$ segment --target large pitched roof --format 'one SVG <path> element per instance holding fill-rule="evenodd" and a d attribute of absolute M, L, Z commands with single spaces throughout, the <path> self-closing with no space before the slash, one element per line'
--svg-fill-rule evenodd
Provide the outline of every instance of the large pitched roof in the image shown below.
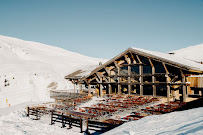
<path fill-rule="evenodd" d="M 133 47 L 131 48 L 129 48 L 118 55 L 105 63 L 94 70 L 87 76 L 84 77 L 84 78 L 89 76 L 100 70 L 106 66 L 110 64 L 114 61 L 118 59 L 129 52 L 132 52 L 139 55 L 144 55 L 142 56 L 148 57 L 152 59 L 154 59 L 158 61 L 166 62 L 167 64 L 175 66 L 189 71 L 194 72 L 203 73 L 203 64 L 198 63 L 184 58 L 178 57 L 172 54 L 158 52 L 152 51 L 147 50 Z"/>
<path fill-rule="evenodd" d="M 130 52 L 147 57 L 155 60 L 167 63 L 167 64 L 175 66 L 192 72 L 196 72 L 203 73 L 203 64 L 198 63 L 181 57 L 178 57 L 172 54 L 167 53 L 163 53 L 154 51 L 151 51 L 143 49 L 132 47 L 133 48 L 129 48 L 118 55 L 105 63 L 103 65 L 99 66 L 92 66 L 92 68 L 89 68 L 83 69 L 79 71 L 73 72 L 74 76 L 80 76 L 81 78 L 85 78 L 95 73 L 105 67 L 112 63 L 114 61 L 118 59 L 129 52 Z M 69 77 L 71 75 L 70 73 Z M 79 74 L 74 74 L 77 73 Z"/>
<path fill-rule="evenodd" d="M 145 50 L 145 49 L 136 48 L 132 47 L 134 48 L 130 48 L 134 51 L 140 54 L 144 54 L 146 56 L 156 58 L 164 61 L 169 62 L 176 65 L 181 66 L 179 67 L 184 67 L 188 69 L 200 71 L 203 71 L 203 64 L 198 63 L 187 59 L 182 57 L 179 57 L 175 55 L 167 53 L 163 53 L 154 51 Z"/>

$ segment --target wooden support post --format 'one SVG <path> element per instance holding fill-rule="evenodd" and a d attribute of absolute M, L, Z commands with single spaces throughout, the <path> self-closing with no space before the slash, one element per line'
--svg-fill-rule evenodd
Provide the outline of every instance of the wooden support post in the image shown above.
<path fill-rule="evenodd" d="M 74 84 L 74 97 L 76 97 L 75 90 L 75 81 Z"/>
<path fill-rule="evenodd" d="M 73 128 L 71 127 L 72 125 L 72 119 L 70 117 L 69 122 L 69 129 Z"/>
<path fill-rule="evenodd" d="M 84 132 L 83 131 L 83 127 L 81 126 L 83 125 L 82 122 L 83 124 L 82 119 L 80 116 L 80 133 Z"/>
<path fill-rule="evenodd" d="M 53 109 L 51 112 L 51 126 L 53 123 Z"/>
<path fill-rule="evenodd" d="M 186 82 L 186 78 L 183 72 L 182 71 L 182 70 L 179 71 L 181 72 L 183 87 L 182 85 L 183 91 L 183 96 L 182 94 L 183 100 L 183 102 L 186 102 L 187 95 L 186 91 L 187 89 Z"/>
<path fill-rule="evenodd" d="M 108 94 L 111 94 L 112 92 L 112 87 L 110 83 L 111 83 L 111 79 L 112 78 L 108 77 L 109 81 L 109 85 L 108 83 L 109 89 Z"/>
<path fill-rule="evenodd" d="M 166 75 L 167 83 L 167 102 L 171 101 L 170 100 L 170 85 L 168 84 L 170 81 L 169 77 L 167 76 L 169 75 Z"/>
<path fill-rule="evenodd" d="M 96 73 L 96 74 L 99 79 L 100 80 L 98 80 L 100 84 L 99 83 L 100 88 L 99 91 L 100 97 L 103 97 L 103 93 L 102 82 L 103 81 L 102 77 L 100 73 Z"/>
<path fill-rule="evenodd" d="M 89 83 L 88 88 L 88 94 L 90 94 L 91 90 L 91 85 Z"/>
<path fill-rule="evenodd" d="M 62 128 L 66 127 L 65 126 L 64 123 L 64 119 L 63 112 L 61 116 L 62 122 Z"/>
<path fill-rule="evenodd" d="M 152 80 L 153 86 L 152 84 L 153 90 L 153 95 L 155 98 L 156 94 L 156 85 L 154 83 L 156 82 L 155 73 L 155 67 L 153 65 L 152 70 Z"/>
<path fill-rule="evenodd" d="M 155 98 L 156 94 L 156 88 L 155 81 L 156 83 L 155 72 L 155 68 L 150 58 L 149 61 L 152 68 L 152 80 L 153 86 L 152 84 L 153 91 L 153 95 Z"/>
<path fill-rule="evenodd" d="M 100 97 L 103 97 L 103 93 L 102 82 L 102 77 L 100 80 Z"/>
<path fill-rule="evenodd" d="M 131 66 L 128 66 L 128 93 L 130 96 L 132 88 L 131 83 Z"/>
<path fill-rule="evenodd" d="M 170 100 L 170 93 L 171 95 L 170 91 L 170 87 L 169 83 L 172 82 L 169 80 L 171 80 L 169 76 L 169 72 L 166 66 L 165 62 L 162 62 L 163 65 L 166 72 L 165 77 L 166 77 L 167 87 L 167 102 L 171 101 Z"/>
<path fill-rule="evenodd" d="M 183 102 L 186 102 L 187 95 L 186 92 L 187 87 L 184 83 L 183 88 Z M 185 84 L 185 81 L 184 82 Z"/>
<path fill-rule="evenodd" d="M 88 117 L 87 120 L 87 130 L 86 128 L 87 133 L 89 133 L 88 128 Z"/>
<path fill-rule="evenodd" d="M 118 67 L 118 94 L 121 94 L 121 83 L 120 85 L 121 79 L 120 77 L 121 73 L 121 67 Z"/>
<path fill-rule="evenodd" d="M 36 120 L 38 120 L 38 110 L 37 106 L 35 110 L 36 116 Z"/>
<path fill-rule="evenodd" d="M 82 84 L 79 84 L 80 90 L 79 94 L 80 93 L 82 92 Z"/>
<path fill-rule="evenodd" d="M 74 84 L 74 95 L 75 97 L 75 93 L 76 87 L 75 89 L 76 85 L 75 87 L 75 81 Z"/>
<path fill-rule="evenodd" d="M 27 117 L 29 117 L 29 106 L 27 106 Z"/>
<path fill-rule="evenodd" d="M 140 96 L 143 96 L 143 65 L 139 65 L 139 72 L 140 78 L 139 76 L 140 84 Z"/>

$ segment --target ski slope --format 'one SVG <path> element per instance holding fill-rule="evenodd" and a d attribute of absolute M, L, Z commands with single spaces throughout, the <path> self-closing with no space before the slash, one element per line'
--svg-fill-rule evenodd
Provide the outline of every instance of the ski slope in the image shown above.
<path fill-rule="evenodd" d="M 19 39 L 4 36 L 0 36 L 0 108 L 7 107 L 19 104 L 24 102 L 45 101 L 50 100 L 49 95 L 49 91 L 53 89 L 68 89 L 72 88 L 72 84 L 63 78 L 64 76 L 78 69 L 85 68 L 94 65 L 99 65 L 99 62 L 104 62 L 107 60 L 103 59 L 89 57 L 76 53 L 72 52 L 59 48 L 35 42 L 21 40 Z"/>

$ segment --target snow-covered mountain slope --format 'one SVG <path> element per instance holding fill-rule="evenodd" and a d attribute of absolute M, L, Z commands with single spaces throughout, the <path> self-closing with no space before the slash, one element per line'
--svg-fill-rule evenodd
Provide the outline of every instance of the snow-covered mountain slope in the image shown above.
<path fill-rule="evenodd" d="M 174 53 L 175 56 L 183 57 L 183 58 L 194 61 L 199 63 L 202 62 L 203 62 L 203 52 L 202 54 L 203 50 L 203 43 L 201 44 L 192 46 L 180 49 L 181 50 L 176 50 L 169 53 Z"/>
<path fill-rule="evenodd" d="M 203 107 L 195 109 L 193 109 L 185 111 L 169 113 L 170 114 L 159 115 L 149 116 L 144 118 L 137 121 L 129 122 L 122 125 L 108 132 L 104 133 L 104 135 L 147 135 L 145 134 L 154 135 L 185 135 L 189 134 L 202 135 L 203 133 Z"/>
<path fill-rule="evenodd" d="M 28 41 L 24 41 L 19 39 L 8 37 L 0 36 L 0 107 L 6 107 L 18 104 L 23 102 L 38 101 L 44 101 L 49 99 L 49 90 L 54 89 L 69 89 L 72 85 L 65 80 L 64 76 L 82 67 L 86 67 L 94 65 L 99 65 L 99 62 L 104 62 L 107 60 L 103 59 L 89 57 L 59 48 L 35 42 Z"/>

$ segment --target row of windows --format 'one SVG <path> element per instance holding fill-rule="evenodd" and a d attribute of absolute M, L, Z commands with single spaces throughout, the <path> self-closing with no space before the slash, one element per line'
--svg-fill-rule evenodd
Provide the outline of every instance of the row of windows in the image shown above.
<path fill-rule="evenodd" d="M 155 72 L 158 73 L 166 73 L 166 72 L 163 66 L 161 65 L 155 65 Z M 146 74 L 148 73 L 152 73 L 152 67 L 149 65 L 144 65 L 143 68 L 143 73 Z M 139 74 L 139 66 L 132 66 L 131 69 L 132 74 Z M 128 74 L 127 69 L 128 71 L 128 67 L 121 67 L 121 74 Z"/>

